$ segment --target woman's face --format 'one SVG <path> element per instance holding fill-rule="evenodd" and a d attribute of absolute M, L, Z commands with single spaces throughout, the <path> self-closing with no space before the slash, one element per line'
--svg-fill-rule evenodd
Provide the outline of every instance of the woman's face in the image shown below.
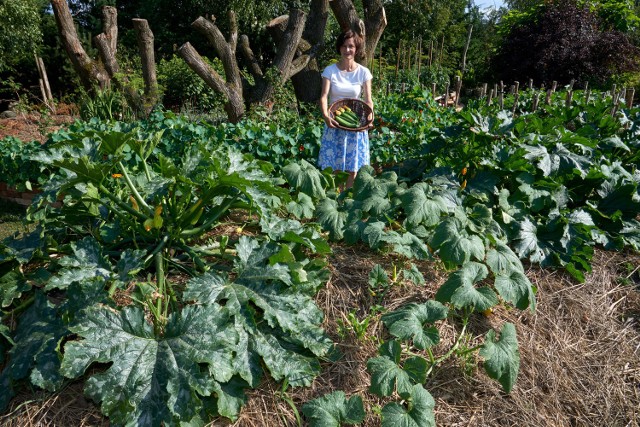
<path fill-rule="evenodd" d="M 341 47 L 341 55 L 345 57 L 354 57 L 357 51 L 356 45 L 354 40 L 353 38 L 349 38 L 344 40 L 344 42 Z"/>

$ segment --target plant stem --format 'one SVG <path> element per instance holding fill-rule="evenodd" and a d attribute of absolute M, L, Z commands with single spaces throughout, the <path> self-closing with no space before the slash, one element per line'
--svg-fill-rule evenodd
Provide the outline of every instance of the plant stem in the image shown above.
<path fill-rule="evenodd" d="M 20 314 L 28 308 L 35 300 L 35 295 L 32 295 L 15 308 L 12 310 L 8 312 L 0 319 L 0 323 L 4 322 L 5 320 L 11 318 L 9 317 L 14 317 Z"/>
<path fill-rule="evenodd" d="M 147 212 L 147 215 L 151 216 L 153 213 L 152 209 L 148 206 L 146 202 L 141 196 L 132 182 L 127 170 L 124 166 L 119 160 L 118 165 L 126 182 L 130 189 L 135 199 L 141 207 L 144 207 Z"/>
<path fill-rule="evenodd" d="M 456 340 L 454 344 L 447 353 L 434 361 L 432 363 L 429 369 L 426 374 L 427 377 L 430 374 L 434 367 L 435 367 L 447 359 L 456 351 L 459 346 L 466 331 L 467 326 L 470 313 L 465 310 L 465 312 L 462 319 L 463 325 L 462 329 Z"/>
<path fill-rule="evenodd" d="M 185 230 L 180 233 L 180 237 L 189 237 L 201 234 L 209 230 L 222 214 L 226 212 L 229 208 L 236 200 L 239 197 L 236 195 L 225 202 L 219 206 L 219 209 L 217 213 L 207 220 L 207 222 L 198 227 L 190 229 Z"/>
<path fill-rule="evenodd" d="M 105 187 L 101 184 L 99 184 L 100 191 L 104 193 L 106 197 L 112 201 L 120 208 L 126 211 L 139 219 L 146 220 L 148 217 L 141 212 L 137 211 L 125 203 L 124 203 L 114 195 Z"/>
<path fill-rule="evenodd" d="M 156 302 L 156 309 L 158 313 L 164 314 L 162 319 L 163 321 L 167 314 L 162 312 L 162 298 L 167 299 L 165 292 L 163 256 L 162 251 L 158 251 L 155 255 L 156 277 L 157 284 L 159 296 Z"/>

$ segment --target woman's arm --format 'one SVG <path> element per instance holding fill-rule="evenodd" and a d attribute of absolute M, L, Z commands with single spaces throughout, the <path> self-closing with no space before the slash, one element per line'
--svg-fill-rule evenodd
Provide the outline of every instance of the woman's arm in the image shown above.
<path fill-rule="evenodd" d="M 365 82 L 363 86 L 363 99 L 365 103 L 371 107 L 372 113 L 370 117 L 369 116 L 369 120 L 373 120 L 374 116 L 373 112 L 374 108 L 374 106 L 372 98 L 372 88 L 371 90 L 372 83 L 371 85 L 372 80 L 370 79 Z"/>
<path fill-rule="evenodd" d="M 330 116 L 328 109 L 328 96 L 330 88 L 330 80 L 326 79 L 327 78 L 322 78 L 322 85 L 320 99 L 320 106 L 323 118 L 328 127 L 332 128 L 336 127 L 335 122 Z"/>

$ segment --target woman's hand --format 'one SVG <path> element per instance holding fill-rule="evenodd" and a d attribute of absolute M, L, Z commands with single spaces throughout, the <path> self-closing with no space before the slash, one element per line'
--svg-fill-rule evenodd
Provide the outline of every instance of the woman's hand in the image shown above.
<path fill-rule="evenodd" d="M 337 122 L 329 115 L 328 115 L 323 116 L 323 117 L 326 124 L 329 128 L 336 128 L 337 126 Z"/>

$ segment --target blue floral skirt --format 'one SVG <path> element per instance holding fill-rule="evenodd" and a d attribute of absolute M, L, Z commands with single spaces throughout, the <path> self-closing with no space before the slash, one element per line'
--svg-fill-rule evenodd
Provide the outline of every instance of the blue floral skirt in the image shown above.
<path fill-rule="evenodd" d="M 362 166 L 370 164 L 369 141 L 367 130 L 358 132 L 348 131 L 335 128 L 330 128 L 325 125 L 325 127 L 322 138 L 318 161 L 318 165 L 321 170 L 330 167 L 334 170 L 357 172 Z"/>

